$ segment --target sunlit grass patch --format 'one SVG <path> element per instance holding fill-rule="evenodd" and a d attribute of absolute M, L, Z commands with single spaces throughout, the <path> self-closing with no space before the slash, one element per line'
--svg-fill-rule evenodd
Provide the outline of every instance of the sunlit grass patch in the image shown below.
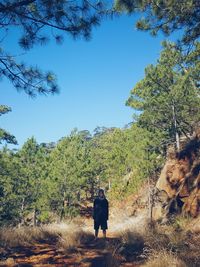
<path fill-rule="evenodd" d="M 76 248 L 82 244 L 86 244 L 93 241 L 94 240 L 94 236 L 92 233 L 88 232 L 85 231 L 81 229 L 76 228 L 71 231 L 66 233 L 65 235 L 61 235 L 58 240 L 58 248 L 62 249 L 62 250 L 67 252 L 69 251 L 76 250 Z"/>
<path fill-rule="evenodd" d="M 160 251 L 156 251 L 156 250 L 152 253 L 150 255 L 146 263 L 141 266 L 146 267 L 182 267 L 187 267 L 185 263 L 179 259 L 178 259 L 176 255 L 175 256 L 172 252 L 162 249 Z"/>
<path fill-rule="evenodd" d="M 70 224 L 51 224 L 39 227 L 25 227 L 17 228 L 5 227 L 0 229 L 0 242 L 1 246 L 7 248 L 11 247 L 25 246 L 34 244 L 36 242 L 50 242 L 52 243 L 59 242 L 60 239 L 66 236 L 71 236 L 71 240 L 76 237 L 74 233 L 77 232 L 77 228 L 81 229 L 80 226 L 74 225 L 76 224 L 72 224 L 68 223 Z"/>

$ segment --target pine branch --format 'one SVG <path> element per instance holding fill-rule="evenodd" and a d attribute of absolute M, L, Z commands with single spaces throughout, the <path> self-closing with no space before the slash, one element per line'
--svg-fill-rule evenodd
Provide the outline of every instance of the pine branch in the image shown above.
<path fill-rule="evenodd" d="M 5 12 L 12 11 L 16 8 L 23 6 L 26 6 L 36 1 L 37 0 L 26 0 L 22 1 L 18 2 L 20 1 L 18 1 L 10 5 L 2 5 L 4 4 L 0 3 L 1 8 L 0 6 L 0 12 Z"/>

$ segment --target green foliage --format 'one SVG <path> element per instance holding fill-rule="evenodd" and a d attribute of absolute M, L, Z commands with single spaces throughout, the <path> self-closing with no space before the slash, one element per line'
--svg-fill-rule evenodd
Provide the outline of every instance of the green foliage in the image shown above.
<path fill-rule="evenodd" d="M 167 144 L 176 143 L 178 149 L 178 141 L 180 135 L 189 135 L 194 129 L 195 124 L 199 123 L 200 117 L 199 80 L 199 43 L 196 44 L 194 50 L 184 53 L 172 43 L 163 43 L 164 48 L 156 65 L 149 65 L 145 70 L 145 78 L 139 81 L 131 92 L 131 95 L 127 101 L 127 105 L 132 107 L 138 113 L 137 124 L 155 134 L 160 141 L 162 146 L 166 146 Z"/>
<path fill-rule="evenodd" d="M 1 204 L 0 211 L 0 220 L 1 224 L 6 221 L 6 222 L 10 222 L 14 223 L 18 220 L 20 216 L 19 207 L 20 198 L 18 198 L 18 191 L 20 186 L 18 178 L 20 175 L 20 170 L 18 161 L 14 154 L 10 151 L 6 149 L 3 149 L 0 153 L 0 200 Z"/>
<path fill-rule="evenodd" d="M 74 38 L 82 37 L 87 40 L 90 38 L 92 28 L 99 25 L 101 19 L 107 12 L 107 6 L 104 1 L 85 1 L 73 1 L 59 0 L 55 1 L 49 0 L 28 0 L 20 1 L 14 0 L 10 1 L 4 0 L 0 2 L 0 21 L 2 37 L 2 40 L 6 39 L 12 28 L 18 29 L 21 34 L 18 41 L 18 45 L 24 50 L 28 50 L 32 48 L 36 45 L 46 45 L 50 38 L 55 39 L 55 42 L 59 44 L 63 42 L 64 39 L 63 34 L 68 34 Z M 24 63 L 18 62 L 12 52 L 8 53 L 3 47 L 0 47 L 0 78 L 5 77 L 10 80 L 10 81 L 16 89 L 25 91 L 28 95 L 33 96 L 40 94 L 53 94 L 58 92 L 58 88 L 55 75 L 51 72 L 43 72 L 38 68 L 33 66 L 29 66 Z"/>
<path fill-rule="evenodd" d="M 1 128 L 0 129 L 0 144 L 2 144 L 2 142 L 10 143 L 13 144 L 17 144 L 17 141 L 15 137 L 5 130 Z M 11 108 L 7 106 L 3 105 L 0 105 L 0 116 L 1 116 L 11 111 Z"/>
<path fill-rule="evenodd" d="M 0 210 L 1 222 L 4 223 L 25 224 L 29 217 L 34 218 L 34 223 L 46 223 L 53 220 L 62 220 L 68 217 L 71 218 L 78 215 L 83 206 L 85 201 L 93 200 L 97 190 L 100 186 L 109 189 L 110 196 L 120 197 L 124 196 L 128 191 L 130 193 L 135 191 L 149 174 L 159 167 L 160 161 L 157 157 L 157 152 L 151 153 L 151 162 L 147 157 L 147 149 L 150 145 L 154 146 L 156 142 L 150 132 L 143 129 L 134 124 L 129 128 L 124 129 L 110 128 L 97 128 L 93 136 L 87 131 L 79 131 L 75 130 L 68 136 L 63 138 L 55 145 L 43 144 L 39 145 L 34 138 L 28 139 L 20 150 L 15 153 L 5 149 L 1 151 L 0 164 L 1 171 L 0 178 L 0 196 L 2 205 Z"/>
<path fill-rule="evenodd" d="M 49 187 L 49 191 L 50 205 L 56 209 L 61 218 L 65 215 L 66 207 L 75 206 L 79 200 L 81 190 L 87 186 L 87 180 L 90 177 L 88 164 L 89 158 L 89 145 L 90 135 L 86 131 L 86 133 L 74 131 L 69 137 L 64 138 L 60 141 L 52 152 L 50 156 L 49 169 L 49 177 L 48 181 Z"/>
<path fill-rule="evenodd" d="M 21 166 L 21 174 L 22 172 L 21 178 L 20 195 L 21 195 L 24 209 L 22 212 L 26 211 L 25 206 L 28 209 L 36 211 L 41 210 L 45 207 L 45 200 L 44 195 L 45 189 L 43 186 L 45 183 L 45 177 L 47 172 L 46 167 L 46 163 L 48 156 L 45 150 L 39 146 L 34 138 L 29 138 L 17 155 L 19 157 L 19 161 Z"/>
<path fill-rule="evenodd" d="M 185 44 L 193 44 L 200 36 L 200 30 L 199 32 L 200 24 L 200 8 L 199 1 L 193 0 L 172 1 L 166 0 L 148 1 L 150 0 L 115 0 L 115 9 L 120 12 L 126 12 L 130 14 L 141 12 L 144 15 L 137 22 L 136 27 L 140 30 L 146 31 L 150 31 L 152 35 L 156 35 L 160 31 L 167 35 L 171 34 L 175 31 L 182 29 L 183 31 L 182 37 L 181 41 Z"/>

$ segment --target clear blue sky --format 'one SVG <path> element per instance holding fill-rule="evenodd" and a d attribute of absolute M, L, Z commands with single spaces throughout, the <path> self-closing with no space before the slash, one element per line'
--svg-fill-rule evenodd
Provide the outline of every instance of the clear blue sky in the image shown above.
<path fill-rule="evenodd" d="M 97 126 L 116 127 L 122 127 L 131 121 L 133 112 L 130 108 L 125 106 L 125 102 L 129 95 L 131 88 L 143 77 L 145 68 L 148 64 L 155 63 L 159 56 L 163 37 L 152 38 L 148 33 L 138 32 L 134 27 L 134 19 L 126 16 L 112 20 L 107 20 L 103 22 L 101 26 L 93 30 L 92 40 L 88 42 L 81 40 L 74 41 L 70 37 L 66 37 L 63 45 L 57 46 L 53 40 L 46 46 L 38 46 L 31 50 L 25 55 L 18 58 L 40 67 L 45 70 L 52 70 L 57 75 L 59 84 L 61 91 L 59 95 L 45 97 L 40 95 L 36 99 L 32 99 L 22 92 L 18 93 L 5 79 L 0 83 L 1 88 L 0 92 L 1 104 L 7 105 L 12 108 L 12 112 L 1 117 L 1 127 L 15 135 L 20 146 L 28 137 L 35 136 L 38 142 L 47 142 L 56 141 L 62 137 L 68 135 L 75 126 L 80 130 L 87 129 L 91 131 Z M 7 41 L 7 50 L 21 53 L 15 42 L 18 33 L 13 32 Z"/>

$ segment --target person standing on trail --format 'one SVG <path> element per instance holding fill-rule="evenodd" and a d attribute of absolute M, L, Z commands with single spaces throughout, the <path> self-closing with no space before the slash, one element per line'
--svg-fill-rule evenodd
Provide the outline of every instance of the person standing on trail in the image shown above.
<path fill-rule="evenodd" d="M 109 207 L 108 201 L 105 196 L 104 191 L 103 189 L 99 189 L 98 193 L 98 197 L 94 200 L 93 213 L 94 225 L 95 235 L 95 239 L 99 238 L 98 237 L 99 228 L 101 225 L 101 230 L 102 228 L 104 238 L 106 238 L 106 231 L 108 228 L 107 223 L 109 211 L 108 205 Z"/>

